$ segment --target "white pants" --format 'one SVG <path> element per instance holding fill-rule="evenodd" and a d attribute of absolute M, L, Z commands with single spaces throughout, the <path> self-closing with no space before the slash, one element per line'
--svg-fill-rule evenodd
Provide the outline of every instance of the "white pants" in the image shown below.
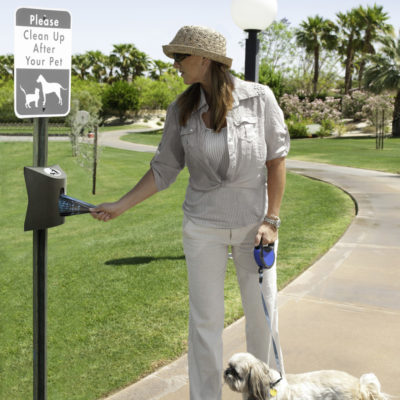
<path fill-rule="evenodd" d="M 188 362 L 189 366 L 190 400 L 220 400 L 222 388 L 222 358 L 223 354 L 222 335 L 224 324 L 224 284 L 228 255 L 228 246 L 231 246 L 242 298 L 242 303 L 246 319 L 246 337 L 247 351 L 263 361 L 268 363 L 272 368 L 276 367 L 270 332 L 263 309 L 259 284 L 258 268 L 253 257 L 254 242 L 260 223 L 236 229 L 217 229 L 194 224 L 188 217 L 183 218 L 183 244 L 188 270 L 190 311 L 189 320 Z M 276 283 L 276 262 L 271 269 L 264 271 L 263 292 L 271 319 L 273 331 L 283 369 L 283 364 L 278 335 L 278 319 L 276 303 L 277 288 Z M 276 253 L 278 243 L 274 245 Z"/>

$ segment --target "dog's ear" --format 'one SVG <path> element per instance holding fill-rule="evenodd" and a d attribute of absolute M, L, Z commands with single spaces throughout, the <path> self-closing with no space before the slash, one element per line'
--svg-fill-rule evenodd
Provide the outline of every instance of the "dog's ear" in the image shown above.
<path fill-rule="evenodd" d="M 247 383 L 250 399 L 259 400 L 265 400 L 269 398 L 270 381 L 269 374 L 269 370 L 266 364 L 258 360 L 253 364 L 251 365 L 248 377 L 248 381 Z"/>

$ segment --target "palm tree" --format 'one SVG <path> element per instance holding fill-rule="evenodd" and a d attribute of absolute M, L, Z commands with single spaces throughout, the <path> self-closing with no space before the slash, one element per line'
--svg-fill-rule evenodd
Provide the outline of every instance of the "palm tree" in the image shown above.
<path fill-rule="evenodd" d="M 77 76 L 81 79 L 83 80 L 88 78 L 90 74 L 91 63 L 89 57 L 85 54 L 77 54 L 72 56 L 72 74 Z"/>
<path fill-rule="evenodd" d="M 373 7 L 369 6 L 365 9 L 361 5 L 356 10 L 359 20 L 362 24 L 362 28 L 364 33 L 363 40 L 364 44 L 361 51 L 361 57 L 359 73 L 359 88 L 361 88 L 363 76 L 367 60 L 368 54 L 375 54 L 375 49 L 373 45 L 374 41 L 378 40 L 379 36 L 383 34 L 384 35 L 393 34 L 394 30 L 392 25 L 385 23 L 389 18 L 388 14 L 383 11 L 383 7 L 375 4 Z"/>
<path fill-rule="evenodd" d="M 159 80 L 165 71 L 167 71 L 171 64 L 163 61 L 161 60 L 152 60 L 151 64 L 152 68 L 150 72 L 150 77 L 155 80 Z"/>
<path fill-rule="evenodd" d="M 380 39 L 382 46 L 379 53 L 374 55 L 370 56 L 371 65 L 366 68 L 364 80 L 365 86 L 368 89 L 375 92 L 381 92 L 385 90 L 396 91 L 392 123 L 392 132 L 393 136 L 400 137 L 400 35 L 396 40 L 389 36 Z"/>
<path fill-rule="evenodd" d="M 354 61 L 356 53 L 361 50 L 362 44 L 360 37 L 360 27 L 359 29 L 360 22 L 356 10 L 352 9 L 346 13 L 337 13 L 338 23 L 341 32 L 339 40 L 338 52 L 344 60 L 345 70 L 344 93 L 348 94 L 352 86 L 352 76 L 354 68 Z"/>
<path fill-rule="evenodd" d="M 91 73 L 94 79 L 98 82 L 102 82 L 104 81 L 107 74 L 106 63 L 106 56 L 100 51 L 88 51 L 86 54 L 91 64 Z"/>
<path fill-rule="evenodd" d="M 132 80 L 139 76 L 142 76 L 145 71 L 147 71 L 150 67 L 151 63 L 149 58 L 145 53 L 140 51 L 135 48 L 131 51 L 132 63 Z"/>
<path fill-rule="evenodd" d="M 319 75 L 320 61 L 319 61 L 321 49 L 333 50 L 337 44 L 337 26 L 332 21 L 324 19 L 318 15 L 314 17 L 308 17 L 307 21 L 303 21 L 300 25 L 300 29 L 296 30 L 296 39 L 299 46 L 304 47 L 307 53 L 313 54 L 314 58 L 313 93 L 314 97 L 317 93 L 317 88 Z"/>
<path fill-rule="evenodd" d="M 118 59 L 114 54 L 109 54 L 111 55 L 105 56 L 104 64 L 107 72 L 107 74 L 104 78 L 103 81 L 109 84 L 111 84 L 117 80 L 116 71 L 117 67 Z"/>
<path fill-rule="evenodd" d="M 129 79 L 132 67 L 132 57 L 131 52 L 135 46 L 131 44 L 119 44 L 117 45 L 113 45 L 113 50 L 111 54 L 114 58 L 115 62 L 115 66 L 119 69 L 119 73 L 124 81 L 128 81 Z"/>
<path fill-rule="evenodd" d="M 123 80 L 128 81 L 134 80 L 134 77 L 143 75 L 143 72 L 149 68 L 150 62 L 148 56 L 144 53 L 140 51 L 132 44 L 122 44 L 118 45 L 115 45 L 111 55 L 115 57 L 116 62 L 115 66 L 119 69 L 121 76 Z"/>

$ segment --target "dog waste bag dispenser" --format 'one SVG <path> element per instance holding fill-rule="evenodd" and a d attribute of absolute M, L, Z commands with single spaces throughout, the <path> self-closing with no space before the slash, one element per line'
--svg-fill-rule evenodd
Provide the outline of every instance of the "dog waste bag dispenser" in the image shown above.
<path fill-rule="evenodd" d="M 33 230 L 45 229 L 63 224 L 65 216 L 68 216 L 89 213 L 89 208 L 94 207 L 93 205 L 71 197 L 66 195 L 66 175 L 58 165 L 48 167 L 24 167 L 24 173 L 28 195 L 28 207 L 24 227 L 24 231 Z"/>
<path fill-rule="evenodd" d="M 28 192 L 28 209 L 26 213 L 25 224 L 25 231 L 50 228 L 64 223 L 64 217 L 71 215 L 86 214 L 93 205 L 66 195 L 66 183 L 67 177 L 62 169 L 57 164 L 50 167 L 25 167 L 24 171 L 26 187 Z"/>
<path fill-rule="evenodd" d="M 64 223 L 64 217 L 59 214 L 59 199 L 60 195 L 66 192 L 66 175 L 58 165 L 48 167 L 24 167 L 24 173 L 28 196 L 28 207 L 24 227 L 24 231 L 33 230 L 45 229 L 60 225 Z"/>

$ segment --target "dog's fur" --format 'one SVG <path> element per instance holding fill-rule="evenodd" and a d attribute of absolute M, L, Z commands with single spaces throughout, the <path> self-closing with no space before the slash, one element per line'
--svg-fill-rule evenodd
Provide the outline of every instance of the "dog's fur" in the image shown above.
<path fill-rule="evenodd" d="M 26 92 L 20 84 L 20 88 L 23 92 L 25 96 L 25 108 L 31 108 L 30 104 L 32 103 L 36 103 L 35 104 L 36 109 L 38 106 L 40 94 L 40 89 L 36 87 L 34 93 L 26 93 Z"/>
<path fill-rule="evenodd" d="M 47 82 L 43 76 L 39 75 L 36 82 L 41 83 L 42 87 L 43 97 L 44 97 L 43 102 L 43 108 L 46 104 L 46 98 L 47 94 L 54 93 L 57 95 L 58 99 L 58 104 L 62 106 L 61 90 L 68 90 L 64 88 L 58 83 L 56 82 Z"/>
<path fill-rule="evenodd" d="M 276 392 L 276 397 L 272 397 L 275 393 L 271 391 L 271 386 L 280 379 L 280 373 L 272 369 L 249 353 L 237 353 L 229 360 L 229 366 L 224 373 L 224 380 L 232 390 L 247 395 L 248 400 L 264 400 L 268 399 L 293 400 L 388 400 L 389 396 L 382 393 L 380 387 L 380 383 L 374 374 L 365 374 L 358 379 L 344 372 L 338 371 L 319 371 L 300 374 L 285 375 L 273 388 Z"/>

